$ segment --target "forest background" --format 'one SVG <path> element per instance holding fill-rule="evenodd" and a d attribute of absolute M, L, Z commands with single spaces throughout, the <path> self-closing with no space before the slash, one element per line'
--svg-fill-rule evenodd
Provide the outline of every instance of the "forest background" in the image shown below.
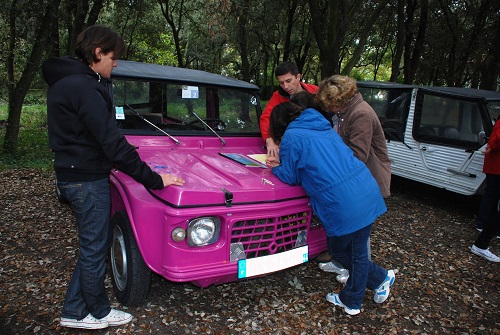
<path fill-rule="evenodd" d="M 92 24 L 108 25 L 123 36 L 128 48 L 124 59 L 198 69 L 230 76 L 257 84 L 262 90 L 262 97 L 266 101 L 277 85 L 273 72 L 277 65 L 284 60 L 291 60 L 297 63 L 304 79 L 310 83 L 318 84 L 325 77 L 340 73 L 361 80 L 377 80 L 439 86 L 456 86 L 498 90 L 500 73 L 500 1 L 496 0 L 4 0 L 0 6 L 0 113 L 3 107 L 6 120 L 2 120 L 3 153 L 15 154 L 18 146 L 21 116 L 25 106 L 31 103 L 44 104 L 46 86 L 40 75 L 40 64 L 48 57 L 72 54 L 77 34 Z"/>

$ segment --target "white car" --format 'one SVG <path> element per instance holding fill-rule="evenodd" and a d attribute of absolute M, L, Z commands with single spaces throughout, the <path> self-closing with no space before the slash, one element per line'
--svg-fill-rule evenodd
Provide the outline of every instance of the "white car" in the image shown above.
<path fill-rule="evenodd" d="M 429 87 L 383 82 L 359 81 L 358 87 L 365 100 L 374 108 L 380 119 L 386 136 L 388 149 L 391 162 L 392 174 L 465 195 L 482 194 L 486 177 L 482 171 L 485 147 L 495 121 L 500 114 L 500 92 L 463 88 L 441 87 Z"/>

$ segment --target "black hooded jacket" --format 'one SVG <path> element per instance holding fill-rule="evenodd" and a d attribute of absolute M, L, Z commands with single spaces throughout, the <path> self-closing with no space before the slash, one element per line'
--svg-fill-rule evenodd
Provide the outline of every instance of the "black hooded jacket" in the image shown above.
<path fill-rule="evenodd" d="M 163 184 L 161 177 L 150 169 L 148 165 L 141 160 L 134 147 L 129 144 L 116 125 L 113 112 L 113 105 L 106 86 L 108 82 L 93 71 L 89 66 L 77 59 L 69 57 L 47 59 L 42 66 L 43 77 L 49 86 L 47 98 L 49 144 L 55 155 L 54 167 L 58 181 L 91 181 L 109 177 L 110 170 L 114 167 L 129 175 L 149 189 L 163 189 Z"/>

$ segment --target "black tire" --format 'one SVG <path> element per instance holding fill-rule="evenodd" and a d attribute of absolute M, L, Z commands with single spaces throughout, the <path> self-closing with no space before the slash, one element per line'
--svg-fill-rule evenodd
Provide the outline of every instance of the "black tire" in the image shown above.
<path fill-rule="evenodd" d="M 118 301 L 125 305 L 132 306 L 142 304 L 147 298 L 151 284 L 151 271 L 145 263 L 140 252 L 131 227 L 130 222 L 125 212 L 117 212 L 113 217 L 111 224 L 112 226 L 112 243 L 110 253 L 110 258 L 113 288 Z"/>

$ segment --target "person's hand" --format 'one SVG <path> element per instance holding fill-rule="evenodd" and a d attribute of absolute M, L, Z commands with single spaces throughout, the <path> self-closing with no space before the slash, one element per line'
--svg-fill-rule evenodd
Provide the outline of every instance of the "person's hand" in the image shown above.
<path fill-rule="evenodd" d="M 279 158 L 279 147 L 274 141 L 272 138 L 268 138 L 266 139 L 266 143 L 267 153 L 268 157 L 275 157 Z"/>
<path fill-rule="evenodd" d="M 185 182 L 182 178 L 169 174 L 160 174 L 161 177 L 163 182 L 164 187 L 166 187 L 170 185 L 182 186 Z"/>
<path fill-rule="evenodd" d="M 280 165 L 280 162 L 278 157 L 268 156 L 268 158 L 266 160 L 266 166 L 270 167 L 271 168 L 275 167 Z"/>

